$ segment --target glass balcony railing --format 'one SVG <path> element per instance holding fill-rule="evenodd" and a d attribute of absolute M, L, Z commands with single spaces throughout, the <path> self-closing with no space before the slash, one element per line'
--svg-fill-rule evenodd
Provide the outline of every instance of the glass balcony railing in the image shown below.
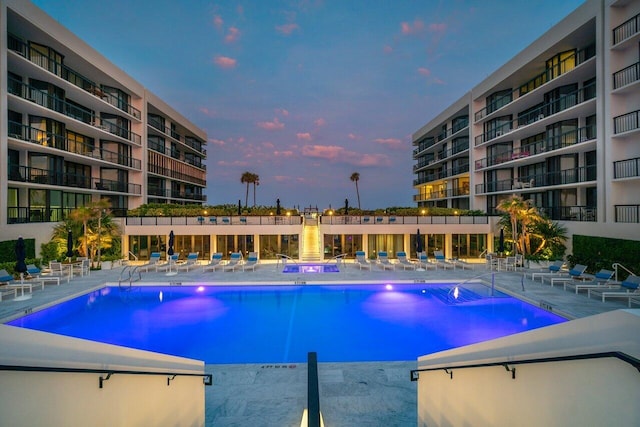
<path fill-rule="evenodd" d="M 478 195 L 499 192 L 517 190 L 527 190 L 535 188 L 588 182 L 596 180 L 596 166 L 587 166 L 563 170 L 555 172 L 523 176 L 513 179 L 498 180 L 477 184 L 475 188 Z"/>
<path fill-rule="evenodd" d="M 109 162 L 117 165 L 129 167 L 137 170 L 141 170 L 141 161 L 132 157 L 122 155 L 118 153 L 104 149 L 99 148 L 98 146 L 71 140 L 62 135 L 44 131 L 15 122 L 8 121 L 8 136 L 17 139 L 44 146 L 55 148 L 63 151 Z"/>
<path fill-rule="evenodd" d="M 533 111 L 529 111 L 526 115 L 521 116 L 493 129 L 475 137 L 475 145 L 477 146 L 496 138 L 500 137 L 519 128 L 530 124 L 568 109 L 592 99 L 596 97 L 595 84 L 591 84 L 571 93 L 561 96 L 554 100 L 548 102 Z"/>
<path fill-rule="evenodd" d="M 206 186 L 206 179 L 203 179 L 179 172 L 172 169 L 163 167 L 149 163 L 148 168 L 148 172 L 154 174 L 161 176 L 180 180 L 203 186 Z"/>
<path fill-rule="evenodd" d="M 14 35 L 8 33 L 8 49 L 17 53 L 26 58 L 33 63 L 55 74 L 59 77 L 101 99 L 105 100 L 110 104 L 138 119 L 141 119 L 141 112 L 130 104 L 119 98 L 101 89 L 99 85 L 70 68 L 61 63 L 52 60 L 51 58 L 44 56 L 36 50 L 29 49 L 29 45 Z"/>

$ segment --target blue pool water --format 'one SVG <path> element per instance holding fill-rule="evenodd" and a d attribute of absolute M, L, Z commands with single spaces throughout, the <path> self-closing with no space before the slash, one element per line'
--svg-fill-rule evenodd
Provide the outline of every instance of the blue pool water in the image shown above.
<path fill-rule="evenodd" d="M 563 322 L 563 318 L 503 294 L 490 297 L 488 288 L 482 285 L 466 284 L 456 291 L 452 285 L 401 284 L 396 285 L 256 286 L 202 286 L 138 287 L 125 291 L 115 287 L 108 287 L 12 321 L 11 325 L 97 341 L 203 360 L 208 363 L 305 363 L 308 351 L 315 351 L 323 362 L 382 361 L 414 360 L 422 355 Z"/>

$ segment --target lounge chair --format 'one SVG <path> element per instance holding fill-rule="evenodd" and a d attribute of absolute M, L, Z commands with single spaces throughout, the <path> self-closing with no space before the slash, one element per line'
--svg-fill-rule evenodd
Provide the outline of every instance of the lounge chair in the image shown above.
<path fill-rule="evenodd" d="M 185 262 L 177 264 L 177 271 L 185 270 L 188 272 L 190 269 L 199 267 L 198 266 L 198 257 L 199 253 L 197 252 L 192 252 L 187 255 Z"/>
<path fill-rule="evenodd" d="M 613 281 L 614 272 L 606 269 L 602 269 L 594 275 L 583 274 L 584 278 L 588 276 L 589 280 L 572 282 L 568 281 L 564 282 L 564 288 L 565 290 L 573 288 L 576 294 L 581 290 L 596 289 L 609 289 L 620 286 L 619 282 Z"/>
<path fill-rule="evenodd" d="M 546 269 L 541 270 L 531 271 L 531 278 L 534 282 L 539 276 L 541 283 L 545 277 L 549 277 L 550 276 L 557 277 L 565 275 L 566 270 L 564 270 L 565 262 L 562 260 L 557 260 Z"/>
<path fill-rule="evenodd" d="M 7 289 L 14 289 L 14 299 L 17 295 L 17 289 L 21 289 L 23 294 L 26 287 L 29 291 L 29 293 L 33 293 L 33 286 L 41 286 L 42 289 L 44 289 L 44 283 L 40 280 L 36 279 L 26 280 L 15 280 L 13 276 L 8 273 L 4 268 L 0 272 L 0 287 Z M 0 302 L 2 297 L 0 294 Z M 4 292 L 6 294 L 11 292 Z M 1 290 L 0 293 L 3 293 Z"/>
<path fill-rule="evenodd" d="M 241 252 L 234 252 L 232 253 L 231 253 L 229 261 L 223 266 L 223 270 L 226 271 L 234 271 L 242 267 L 242 261 L 243 257 Z"/>
<path fill-rule="evenodd" d="M 8 286 L 9 283 L 13 282 L 14 279 L 12 275 L 8 274 L 7 270 L 0 270 L 0 302 L 5 295 L 12 295 L 14 298 L 17 297 L 17 289 L 12 287 Z"/>
<path fill-rule="evenodd" d="M 257 252 L 250 252 L 248 256 L 247 255 L 247 260 L 243 263 L 242 264 L 242 269 L 243 271 L 250 270 L 255 271 L 255 268 L 258 266 L 259 262 Z"/>
<path fill-rule="evenodd" d="M 395 270 L 395 265 L 389 261 L 387 252 L 385 251 L 381 251 L 379 252 L 378 253 L 378 257 L 377 262 L 380 267 L 385 270 L 389 269 L 391 270 Z"/>
<path fill-rule="evenodd" d="M 203 272 L 208 271 L 214 271 L 219 268 L 222 269 L 223 264 L 222 263 L 222 253 L 218 252 L 213 254 L 209 263 L 204 265 L 203 268 Z"/>
<path fill-rule="evenodd" d="M 417 264 L 411 261 L 407 258 L 407 254 L 403 251 L 400 251 L 396 253 L 397 259 L 398 261 L 396 265 L 402 266 L 404 270 L 408 269 L 412 269 L 415 270 Z"/>
<path fill-rule="evenodd" d="M 168 256 L 167 261 L 163 263 L 160 263 L 156 264 L 156 271 L 162 271 L 177 272 L 177 268 L 176 265 L 180 256 L 177 253 L 172 255 Z"/>
<path fill-rule="evenodd" d="M 450 261 L 454 266 L 454 269 L 458 267 L 462 268 L 463 270 L 466 269 L 474 269 L 474 264 L 469 263 L 466 261 L 459 259 L 455 258 Z"/>
<path fill-rule="evenodd" d="M 445 270 L 451 268 L 451 269 L 455 269 L 455 265 L 451 262 L 447 261 L 442 251 L 434 251 L 434 255 L 436 266 L 442 266 Z"/>
<path fill-rule="evenodd" d="M 77 262 L 77 263 L 73 264 L 72 268 L 73 270 L 73 274 L 76 275 L 76 274 L 82 277 L 86 275 L 90 275 L 91 260 L 87 259 L 82 259 Z"/>
<path fill-rule="evenodd" d="M 423 269 L 427 270 L 431 268 L 435 269 L 437 268 L 435 263 L 430 262 L 428 256 L 426 252 L 421 252 L 417 254 L 418 259 L 417 264 L 417 268 L 419 269 Z"/>
<path fill-rule="evenodd" d="M 32 277 L 39 277 L 41 273 L 41 271 L 36 265 L 32 264 L 28 264 L 27 267 L 27 274 Z"/>
<path fill-rule="evenodd" d="M 68 269 L 67 271 L 61 262 L 54 261 L 49 262 L 48 276 L 58 277 L 60 279 L 66 279 L 68 284 L 70 280 L 70 274 Z M 69 268 L 73 268 L 70 265 Z"/>
<path fill-rule="evenodd" d="M 371 270 L 371 262 L 369 262 L 366 258 L 366 253 L 363 251 L 356 251 L 355 256 L 355 263 L 361 270 L 364 269 L 362 268 Z"/>
<path fill-rule="evenodd" d="M 564 275 L 557 277 L 549 277 L 552 288 L 556 283 L 565 285 L 563 284 L 568 281 L 577 280 L 588 280 L 588 278 L 584 275 L 587 267 L 585 265 L 577 264 L 572 268 L 568 271 L 568 275 Z"/>
<path fill-rule="evenodd" d="M 588 292 L 589 299 L 593 293 L 593 295 L 602 297 L 602 303 L 608 298 L 618 298 L 627 299 L 629 308 L 631 305 L 632 301 L 638 303 L 636 298 L 640 297 L 640 276 L 630 275 L 625 280 L 620 283 L 620 287 L 616 290 L 610 289 L 611 290 L 597 289 L 589 289 Z"/>
<path fill-rule="evenodd" d="M 145 270 L 143 271 L 148 272 L 150 268 L 157 270 L 160 265 L 162 265 L 160 260 L 161 256 L 160 252 L 152 252 L 150 256 L 149 260 L 146 264 L 140 265 L 138 269 L 139 269 L 139 271 Z"/>

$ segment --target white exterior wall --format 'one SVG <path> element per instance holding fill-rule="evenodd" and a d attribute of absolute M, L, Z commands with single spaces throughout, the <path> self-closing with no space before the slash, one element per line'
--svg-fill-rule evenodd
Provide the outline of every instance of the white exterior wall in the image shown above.
<path fill-rule="evenodd" d="M 640 425 L 640 406 L 636 404 L 640 398 L 640 372 L 633 366 L 615 358 L 516 365 L 508 365 L 516 368 L 516 378 L 502 366 L 462 369 L 452 369 L 453 377 L 441 370 L 419 373 L 418 388 L 418 426 L 635 426 Z M 640 355 L 640 341 L 637 334 L 640 324 L 640 310 L 619 310 L 461 348 L 418 358 L 418 369 L 525 359 L 620 351 L 638 359 Z"/>
<path fill-rule="evenodd" d="M 103 426 L 108 427 L 120 425 L 135 426 L 203 426 L 205 417 L 205 397 L 203 381 L 201 376 L 187 377 L 178 376 L 167 386 L 167 377 L 162 375 L 155 376 L 115 374 L 99 389 L 99 377 L 107 374 L 89 373 L 59 373 L 8 371 L 0 370 L 0 424 L 7 426 Z M 204 373 L 204 363 L 199 361 L 120 347 L 4 325 L 0 325 L 0 364 L 30 366 L 190 373 L 200 375 Z"/>

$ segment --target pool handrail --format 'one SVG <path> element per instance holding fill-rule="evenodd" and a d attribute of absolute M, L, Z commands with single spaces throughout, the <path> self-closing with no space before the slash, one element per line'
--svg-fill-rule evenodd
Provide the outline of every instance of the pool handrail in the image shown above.
<path fill-rule="evenodd" d="M 141 280 L 141 274 L 140 267 L 143 267 L 139 265 L 131 266 L 133 265 L 127 265 L 121 272 L 118 281 L 118 287 L 121 289 L 125 288 L 122 285 L 124 273 L 128 271 L 128 275 L 127 279 L 129 283 L 129 288 L 131 288 L 133 280 L 132 278 L 137 271 L 139 277 L 135 281 Z"/>

